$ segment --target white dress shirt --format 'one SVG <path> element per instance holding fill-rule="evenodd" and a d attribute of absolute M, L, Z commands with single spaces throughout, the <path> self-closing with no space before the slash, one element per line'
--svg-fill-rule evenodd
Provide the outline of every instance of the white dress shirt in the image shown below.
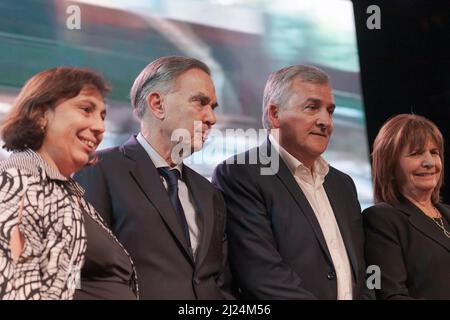
<path fill-rule="evenodd" d="M 276 140 L 272 135 L 269 135 L 270 142 L 279 153 L 282 158 L 293 175 L 297 183 L 305 195 L 315 214 L 320 226 L 330 253 L 336 274 L 337 282 L 337 300 L 352 300 L 352 272 L 348 256 L 334 213 L 323 185 L 324 180 L 329 171 L 329 164 L 320 156 L 314 163 L 312 172 L 297 159 L 286 151 Z"/>
<path fill-rule="evenodd" d="M 174 168 L 180 172 L 181 179 L 178 180 L 178 195 L 185 214 L 189 230 L 189 234 L 194 259 L 197 253 L 200 236 L 199 223 L 199 215 L 195 213 L 197 211 L 191 194 L 186 184 L 183 179 L 182 170 L 182 162 Z M 168 164 L 156 151 L 148 142 L 140 132 L 136 138 L 140 145 L 145 149 L 156 168 L 165 167 L 172 169 Z M 163 177 L 161 178 L 167 191 L 167 183 Z"/>

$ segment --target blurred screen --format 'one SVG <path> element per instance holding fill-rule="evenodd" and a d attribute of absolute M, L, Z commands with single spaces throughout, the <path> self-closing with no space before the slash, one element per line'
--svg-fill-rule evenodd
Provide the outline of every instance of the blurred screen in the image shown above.
<path fill-rule="evenodd" d="M 62 65 L 91 67 L 101 72 L 114 88 L 107 101 L 108 107 L 105 138 L 100 148 L 122 144 L 131 134 L 139 131 L 138 123 L 133 115 L 129 99 L 129 91 L 136 76 L 151 61 L 164 55 L 186 55 L 202 60 L 211 68 L 220 107 L 216 109 L 218 117 L 216 134 L 211 134 L 204 148 L 185 161 L 209 179 L 216 164 L 235 153 L 243 151 L 261 142 L 257 134 L 247 134 L 261 130 L 261 103 L 264 86 L 269 74 L 273 71 L 286 66 L 299 63 L 312 64 L 326 71 L 331 77 L 337 107 L 334 118 L 335 129 L 328 149 L 324 157 L 330 164 L 350 175 L 355 180 L 362 208 L 372 204 L 372 185 L 359 73 L 359 65 L 352 2 L 343 0 L 268 1 L 264 0 L 96 0 L 71 1 L 57 0 L 33 0 L 10 1 L 0 0 L 0 117 L 4 117 L 25 81 L 40 70 Z M 67 28 L 68 8 L 71 4 L 80 7 L 80 30 Z M 1 158 L 8 154 L 2 149 Z M 237 132 L 232 129 L 243 129 Z"/>

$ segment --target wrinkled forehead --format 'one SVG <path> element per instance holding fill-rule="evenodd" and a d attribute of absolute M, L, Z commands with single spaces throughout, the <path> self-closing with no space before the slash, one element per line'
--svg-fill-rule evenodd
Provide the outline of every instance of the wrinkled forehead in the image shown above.
<path fill-rule="evenodd" d="M 334 104 L 334 98 L 332 89 L 329 83 L 319 83 L 307 81 L 301 79 L 296 77 L 291 83 L 287 93 L 289 98 L 295 95 L 300 97 L 305 100 L 310 99 L 318 100 L 324 104 Z"/>
<path fill-rule="evenodd" d="M 180 86 L 192 85 L 193 86 L 202 86 L 211 87 L 214 91 L 214 84 L 211 76 L 203 70 L 198 68 L 192 68 L 182 72 L 172 79 L 171 84 L 171 91 L 174 91 L 180 89 Z"/>

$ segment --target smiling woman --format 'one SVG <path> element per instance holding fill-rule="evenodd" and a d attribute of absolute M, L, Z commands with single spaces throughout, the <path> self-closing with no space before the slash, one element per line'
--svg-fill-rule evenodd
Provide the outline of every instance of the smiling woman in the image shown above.
<path fill-rule="evenodd" d="M 368 265 L 378 265 L 381 270 L 381 287 L 377 292 L 377 296 L 382 299 L 450 299 L 450 278 L 448 274 L 450 267 L 450 206 L 441 203 L 439 195 L 443 177 L 443 163 L 444 141 L 441 133 L 434 123 L 420 116 L 409 114 L 403 114 L 394 117 L 385 123 L 375 139 L 373 151 L 374 196 L 377 204 L 363 212 L 366 235 L 366 256 Z"/>
<path fill-rule="evenodd" d="M 69 176 L 80 169 L 88 163 L 101 140 L 104 132 L 104 119 L 106 113 L 102 95 L 95 87 L 85 86 L 77 96 L 60 102 L 55 109 L 50 109 L 46 111 L 41 121 L 42 126 L 46 132 L 44 136 L 42 146 L 37 150 L 44 158 L 64 175 Z"/>
<path fill-rule="evenodd" d="M 6 149 L 13 152 L 9 159 L 0 162 L 0 299 L 72 299 L 76 289 L 89 290 L 89 285 L 84 286 L 86 278 L 86 267 L 94 258 L 96 250 L 106 252 L 109 256 L 122 258 L 121 273 L 117 278 L 109 279 L 113 284 L 116 279 L 119 284 L 114 287 L 122 294 L 121 298 L 135 298 L 135 274 L 131 259 L 117 240 L 105 226 L 93 207 L 84 200 L 82 188 L 72 179 L 71 175 L 94 160 L 94 151 L 103 138 L 105 113 L 104 95 L 110 90 L 101 76 L 90 70 L 66 67 L 61 67 L 43 71 L 32 77 L 23 87 L 3 125 L 1 133 Z M 98 265 L 114 268 L 108 264 L 108 260 L 96 261 Z M 124 277 L 125 290 L 119 286 Z M 103 248 L 98 248 L 98 243 L 102 244 Z M 81 289 L 78 281 L 81 277 Z"/>

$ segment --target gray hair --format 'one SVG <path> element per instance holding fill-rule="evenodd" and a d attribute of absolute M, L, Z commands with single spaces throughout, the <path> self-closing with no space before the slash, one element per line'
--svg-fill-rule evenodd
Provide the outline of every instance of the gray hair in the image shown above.
<path fill-rule="evenodd" d="M 147 104 L 146 100 L 149 93 L 156 91 L 166 94 L 171 90 L 174 84 L 174 80 L 183 73 L 191 69 L 197 68 L 203 71 L 209 75 L 211 75 L 209 67 L 204 63 L 196 59 L 182 56 L 167 56 L 156 59 L 144 68 L 135 80 L 130 92 L 130 97 L 132 106 L 137 117 L 141 120 L 147 108 Z"/>
<path fill-rule="evenodd" d="M 277 104 L 281 109 L 286 102 L 290 95 L 290 90 L 293 80 L 298 77 L 303 81 L 318 84 L 330 84 L 329 76 L 323 71 L 317 67 L 305 65 L 295 65 L 283 68 L 270 74 L 265 87 L 264 91 L 262 107 L 262 114 L 263 112 L 262 120 L 264 128 L 268 129 L 272 128 L 268 115 L 268 106 L 270 103 Z"/>

